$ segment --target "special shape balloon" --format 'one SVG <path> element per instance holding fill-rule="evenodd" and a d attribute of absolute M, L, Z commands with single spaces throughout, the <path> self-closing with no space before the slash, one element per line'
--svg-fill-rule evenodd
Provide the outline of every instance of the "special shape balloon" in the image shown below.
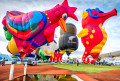
<path fill-rule="evenodd" d="M 100 8 L 95 8 L 97 9 L 88 9 L 85 11 L 83 11 L 82 18 L 83 16 L 82 21 L 82 28 L 83 28 L 78 35 L 78 37 L 81 37 L 82 44 L 84 45 L 85 49 L 82 59 L 85 64 L 89 63 L 86 61 L 87 56 L 90 55 L 92 56 L 94 60 L 98 60 L 98 57 L 103 47 L 107 40 L 107 35 L 106 31 L 102 28 L 102 26 L 104 22 L 104 21 L 113 16 L 117 15 L 117 13 L 116 9 L 113 9 L 112 11 L 105 13 L 102 11 L 98 9 Z"/>
<path fill-rule="evenodd" d="M 66 23 L 66 25 L 67 31 L 65 32 L 62 30 L 60 30 L 60 35 L 59 42 L 59 46 L 60 50 L 66 52 L 68 55 L 73 51 L 77 50 L 78 46 L 78 39 L 76 35 L 76 26 L 74 24 L 70 23 Z"/>
<path fill-rule="evenodd" d="M 37 56 L 35 57 L 39 57 L 43 59 L 47 59 L 46 58 L 43 53 L 41 49 L 39 47 L 37 51 Z"/>
<path fill-rule="evenodd" d="M 3 25 L 6 25 L 8 31 L 12 34 L 17 46 L 19 52 L 22 58 L 25 57 L 33 51 L 38 47 L 47 43 L 48 42 L 52 42 L 54 39 L 54 33 L 55 29 L 57 26 L 61 26 L 61 27 L 65 32 L 66 30 L 65 20 L 69 17 L 74 18 L 72 19 L 78 20 L 74 13 L 75 12 L 77 8 L 75 7 L 69 7 L 67 0 L 63 0 L 65 1 L 60 5 L 58 4 L 53 8 L 52 9 L 41 12 L 42 11 L 34 11 L 26 13 L 23 13 L 18 11 L 14 11 L 10 12 L 8 11 L 2 22 Z"/>
<path fill-rule="evenodd" d="M 54 52 L 57 48 L 58 50 L 57 43 L 54 39 L 54 41 L 50 43 L 48 43 L 40 47 L 42 51 L 45 56 L 50 56 L 48 57 L 52 56 L 54 59 Z"/>
<path fill-rule="evenodd" d="M 56 49 L 58 49 L 57 44 L 55 40 L 52 42 L 51 43 L 48 43 L 40 47 L 40 48 L 36 49 L 38 51 L 36 52 L 37 57 L 41 57 L 42 59 L 45 59 L 46 58 L 46 59 L 49 59 L 51 55 L 53 59 L 54 58 L 54 52 Z M 45 58 L 43 58 L 44 56 Z M 41 56 L 41 55 L 43 55 Z M 40 51 L 41 51 L 41 52 Z M 40 52 L 40 53 L 39 53 Z"/>
<path fill-rule="evenodd" d="M 55 50 L 54 55 L 54 57 L 51 56 L 50 58 L 50 62 L 62 62 L 62 56 L 60 52 L 60 49 L 56 49 L 58 50 Z"/>

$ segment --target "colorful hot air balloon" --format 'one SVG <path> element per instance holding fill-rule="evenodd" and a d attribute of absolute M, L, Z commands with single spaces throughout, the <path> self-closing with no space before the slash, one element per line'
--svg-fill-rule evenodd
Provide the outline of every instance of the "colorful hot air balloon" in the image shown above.
<path fill-rule="evenodd" d="M 45 60 L 46 59 L 47 59 L 44 55 L 41 49 L 39 48 L 38 47 L 37 54 L 37 58 L 39 58 L 39 57 Z"/>
<path fill-rule="evenodd" d="M 90 55 L 92 56 L 94 60 L 97 60 L 100 53 L 107 40 L 107 35 L 106 31 L 102 28 L 102 26 L 104 22 L 104 21 L 113 16 L 117 15 L 117 13 L 116 9 L 113 9 L 112 11 L 105 13 L 102 11 L 98 9 L 100 8 L 95 8 L 97 9 L 88 9 L 85 11 L 83 11 L 82 17 L 83 15 L 82 22 L 82 28 L 83 28 L 78 35 L 78 37 L 81 37 L 82 44 L 84 45 L 85 49 L 82 59 L 85 64 L 89 63 L 86 61 L 87 56 Z"/>
<path fill-rule="evenodd" d="M 102 60 L 101 59 L 100 55 L 97 60 L 98 61 Z"/>
<path fill-rule="evenodd" d="M 51 56 L 50 58 L 50 62 L 62 62 L 62 54 L 60 53 L 60 49 L 56 49 L 58 50 L 55 50 L 54 55 L 54 57 Z"/>
<path fill-rule="evenodd" d="M 32 11 L 27 13 L 23 13 L 18 11 L 8 11 L 2 22 L 3 25 L 6 26 L 8 31 L 12 34 L 17 46 L 19 52 L 22 58 L 25 57 L 37 48 L 47 43 L 48 42 L 52 42 L 54 40 L 54 36 L 55 28 L 59 26 L 65 31 L 66 31 L 66 29 L 65 20 L 69 17 L 74 18 L 72 19 L 78 20 L 75 14 L 73 13 L 75 12 L 77 8 L 75 7 L 70 7 L 68 4 L 67 0 L 63 0 L 65 1 L 60 5 L 58 4 L 53 8 L 52 9 L 41 12 L 42 11 Z"/>
<path fill-rule="evenodd" d="M 59 46 L 60 50 L 66 52 L 68 55 L 73 51 L 77 50 L 78 46 L 78 39 L 76 35 L 76 26 L 74 24 L 70 23 L 66 23 L 66 25 L 67 31 L 65 32 L 62 30 L 60 30 L 60 35 L 59 42 Z"/>

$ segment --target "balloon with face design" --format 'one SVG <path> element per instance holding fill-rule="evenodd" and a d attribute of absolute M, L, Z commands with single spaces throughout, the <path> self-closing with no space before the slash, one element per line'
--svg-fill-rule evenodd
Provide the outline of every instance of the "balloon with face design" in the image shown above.
<path fill-rule="evenodd" d="M 22 58 L 25 57 L 33 51 L 38 47 L 39 47 L 47 43 L 48 42 L 52 42 L 54 39 L 54 32 L 56 27 L 59 26 L 65 31 L 66 31 L 66 29 L 65 20 L 69 17 L 74 18 L 72 19 L 78 20 L 75 14 L 73 13 L 75 12 L 77 8 L 75 7 L 70 7 L 68 4 L 67 0 L 63 0 L 65 1 L 60 5 L 58 4 L 53 8 L 52 9 L 41 12 L 42 11 L 32 11 L 27 13 L 23 13 L 18 11 L 12 11 L 10 12 L 8 11 L 2 22 L 3 25 L 6 26 L 8 31 L 12 34 L 17 46 L 19 52 Z"/>
<path fill-rule="evenodd" d="M 85 64 L 89 63 L 86 61 L 87 56 L 90 55 L 92 56 L 94 60 L 98 60 L 98 57 L 101 51 L 107 40 L 107 35 L 106 31 L 102 28 L 102 26 L 104 22 L 104 21 L 113 16 L 117 15 L 117 13 L 116 9 L 113 9 L 112 11 L 105 13 L 102 11 L 98 9 L 100 8 L 95 8 L 97 9 L 88 9 L 85 11 L 83 11 L 82 17 L 83 15 L 82 22 L 82 27 L 83 29 L 79 32 L 78 37 L 81 37 L 82 44 L 84 45 L 85 49 L 82 59 Z"/>

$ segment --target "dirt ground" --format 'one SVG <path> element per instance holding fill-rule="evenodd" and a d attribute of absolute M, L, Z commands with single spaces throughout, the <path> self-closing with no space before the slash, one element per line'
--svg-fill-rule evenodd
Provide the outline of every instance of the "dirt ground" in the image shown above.
<path fill-rule="evenodd" d="M 53 66 L 54 65 L 38 65 L 36 66 L 27 66 L 27 74 L 74 74 L 81 78 L 82 80 L 87 81 L 120 81 L 120 70 L 116 70 L 103 72 L 97 73 L 87 73 L 78 71 L 74 71 L 65 69 L 61 69 Z M 8 65 L 2 66 L 0 64 L 0 81 L 8 81 L 9 79 L 10 67 L 12 66 Z M 13 65 L 15 66 L 14 69 L 14 73 L 13 78 L 16 78 L 23 75 L 24 71 L 24 65 Z"/>
<path fill-rule="evenodd" d="M 120 81 L 120 70 L 111 70 L 113 71 L 108 71 L 96 73 L 92 73 L 86 74 L 89 76 L 99 81 Z"/>

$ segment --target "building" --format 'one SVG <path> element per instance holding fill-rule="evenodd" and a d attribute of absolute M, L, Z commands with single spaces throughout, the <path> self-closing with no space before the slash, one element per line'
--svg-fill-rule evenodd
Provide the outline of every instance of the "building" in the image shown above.
<path fill-rule="evenodd" d="M 104 53 L 100 54 L 100 56 L 102 59 L 103 60 L 111 61 L 115 59 L 120 59 L 120 50 L 116 51 L 113 51 L 108 53 Z M 91 59 L 89 60 L 93 59 L 91 56 L 87 56 Z"/>

